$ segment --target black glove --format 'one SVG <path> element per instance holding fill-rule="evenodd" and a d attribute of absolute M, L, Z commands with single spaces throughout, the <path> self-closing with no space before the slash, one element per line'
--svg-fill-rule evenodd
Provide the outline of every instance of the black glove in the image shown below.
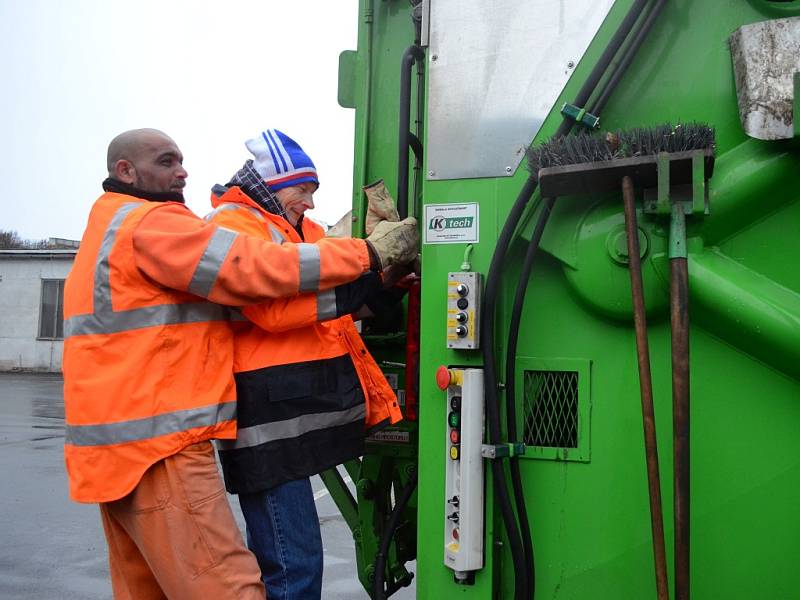
<path fill-rule="evenodd" d="M 387 289 L 380 289 L 367 297 L 364 303 L 374 315 L 378 316 L 391 313 L 396 306 L 401 302 L 408 290 L 399 286 L 395 286 Z"/>
<path fill-rule="evenodd" d="M 335 287 L 337 317 L 354 313 L 366 303 L 368 298 L 381 291 L 382 283 L 380 276 L 375 272 L 369 271 L 358 279 L 352 282 Z"/>

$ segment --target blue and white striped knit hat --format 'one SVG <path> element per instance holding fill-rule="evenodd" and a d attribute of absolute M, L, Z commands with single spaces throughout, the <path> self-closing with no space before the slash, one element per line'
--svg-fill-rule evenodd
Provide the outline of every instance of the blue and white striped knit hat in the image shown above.
<path fill-rule="evenodd" d="M 294 140 L 277 129 L 263 130 L 260 135 L 245 142 L 247 149 L 256 157 L 252 165 L 273 192 L 289 186 L 297 185 L 304 182 L 311 182 L 319 186 L 319 182 L 315 166 L 310 158 Z"/>

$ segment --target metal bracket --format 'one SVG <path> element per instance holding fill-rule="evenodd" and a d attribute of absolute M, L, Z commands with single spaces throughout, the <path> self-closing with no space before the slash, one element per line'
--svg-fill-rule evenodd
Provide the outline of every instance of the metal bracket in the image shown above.
<path fill-rule="evenodd" d="M 704 150 L 696 150 L 691 153 L 691 183 L 680 185 L 672 185 L 670 179 L 671 157 L 670 153 L 660 153 L 657 157 L 657 187 L 645 189 L 643 209 L 645 214 L 657 214 L 666 215 L 671 214 L 673 204 L 680 203 L 686 215 L 710 215 L 710 210 L 708 194 L 708 181 L 706 177 L 704 162 L 706 158 Z"/>
<path fill-rule="evenodd" d="M 561 109 L 560 113 L 576 122 L 581 124 L 590 129 L 595 129 L 599 128 L 600 118 L 588 112 L 584 109 L 568 103 L 565 103 Z"/>
<path fill-rule="evenodd" d="M 671 157 L 670 153 L 662 152 L 656 156 L 657 176 L 657 185 L 654 198 L 653 189 L 645 189 L 644 213 L 670 215 L 669 258 L 686 258 L 688 254 L 685 216 L 709 214 L 708 195 L 708 184 L 705 174 L 705 150 L 695 150 L 690 153 L 691 163 L 691 183 L 681 186 L 671 186 L 670 181 Z"/>
<path fill-rule="evenodd" d="M 481 456 L 491 460 L 516 456 L 520 456 L 525 454 L 525 443 L 505 443 L 507 444 L 489 445 L 485 444 L 481 446 Z"/>

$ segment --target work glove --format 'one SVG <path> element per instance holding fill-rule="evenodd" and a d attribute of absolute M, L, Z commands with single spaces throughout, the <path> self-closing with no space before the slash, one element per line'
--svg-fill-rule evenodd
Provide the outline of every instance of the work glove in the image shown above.
<path fill-rule="evenodd" d="M 417 220 L 413 217 L 409 217 L 399 222 L 380 221 L 374 228 L 372 232 L 366 240 L 377 257 L 379 263 L 378 268 L 382 270 L 392 265 L 398 264 L 402 265 L 410 263 L 417 257 L 419 246 L 419 234 L 417 228 Z"/>
<path fill-rule="evenodd" d="M 367 235 L 371 235 L 377 224 L 382 221 L 397 222 L 400 220 L 394 201 L 385 186 L 384 181 L 381 179 L 362 188 L 368 200 L 368 206 L 365 221 L 365 231 Z"/>
<path fill-rule="evenodd" d="M 352 210 L 346 213 L 339 221 L 328 229 L 325 235 L 328 237 L 339 238 L 352 237 Z"/>

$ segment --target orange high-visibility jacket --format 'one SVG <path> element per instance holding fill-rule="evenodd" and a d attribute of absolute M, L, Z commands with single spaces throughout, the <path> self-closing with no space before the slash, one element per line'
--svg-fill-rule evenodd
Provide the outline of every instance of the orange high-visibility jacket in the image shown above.
<path fill-rule="evenodd" d="M 72 500 L 83 502 L 108 502 L 129 494 L 152 464 L 199 440 L 236 437 L 231 311 L 219 304 L 237 306 L 308 291 L 323 290 L 356 279 L 370 267 L 368 253 L 364 240 L 322 240 L 317 244 L 280 245 L 244 235 L 202 221 L 181 203 L 148 201 L 119 193 L 104 193 L 94 204 L 72 270 L 66 281 L 64 302 L 65 334 L 63 365 L 66 427 L 65 456 Z"/>
<path fill-rule="evenodd" d="M 310 475 L 362 454 L 365 431 L 397 422 L 403 418 L 395 394 L 366 348 L 350 316 L 337 316 L 335 291 L 331 289 L 246 307 L 241 311 L 254 325 L 236 324 L 234 362 L 239 400 L 239 434 L 236 441 L 219 443 L 220 457 L 228 490 L 233 493 L 262 491 L 290 480 Z M 232 187 L 219 196 L 212 196 L 213 211 L 207 219 L 225 228 L 279 242 L 301 242 L 299 234 L 284 218 L 267 212 L 237 187 Z M 301 224 L 304 241 L 311 242 L 324 238 L 324 230 L 306 217 Z"/>

